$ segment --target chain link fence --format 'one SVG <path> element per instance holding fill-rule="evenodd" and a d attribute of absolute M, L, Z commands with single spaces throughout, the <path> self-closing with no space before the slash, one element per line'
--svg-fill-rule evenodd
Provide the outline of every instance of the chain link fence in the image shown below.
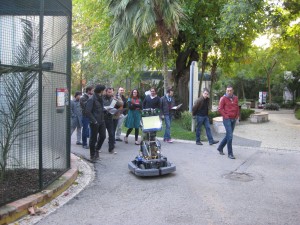
<path fill-rule="evenodd" d="M 40 191 L 45 188 L 70 168 L 70 123 L 69 102 L 71 55 L 71 11 L 72 5 L 71 0 L 0 0 L 0 7 L 0 206 L 10 202 Z"/>

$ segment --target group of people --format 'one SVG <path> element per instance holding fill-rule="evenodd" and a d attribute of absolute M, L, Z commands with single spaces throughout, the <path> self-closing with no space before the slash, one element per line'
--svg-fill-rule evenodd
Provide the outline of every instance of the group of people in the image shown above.
<path fill-rule="evenodd" d="M 123 122 L 127 130 L 123 141 L 128 145 L 128 137 L 134 128 L 135 145 L 141 145 L 138 140 L 142 109 L 159 109 L 164 118 L 166 126 L 164 137 L 164 141 L 171 144 L 173 141 L 170 130 L 172 118 L 172 108 L 176 104 L 173 96 L 174 92 L 172 89 L 168 89 L 166 93 L 162 98 L 158 96 L 155 88 L 151 88 L 149 95 L 146 95 L 145 99 L 142 101 L 138 90 L 133 88 L 128 99 L 124 96 L 125 90 L 120 86 L 116 95 L 113 88 L 107 88 L 103 85 L 98 84 L 95 87 L 91 86 L 86 87 L 84 95 L 80 92 L 75 92 L 74 98 L 71 102 L 71 136 L 77 128 L 76 144 L 90 150 L 90 159 L 93 161 L 99 159 L 99 153 L 104 141 L 106 138 L 106 130 L 108 134 L 108 152 L 116 154 L 115 149 L 116 141 L 122 142 L 121 135 L 122 126 Z M 86 142 L 89 137 L 89 144 Z"/>
<path fill-rule="evenodd" d="M 128 99 L 124 96 L 125 90 L 120 86 L 116 95 L 113 88 L 107 88 L 103 85 L 96 85 L 96 87 L 90 86 L 86 87 L 84 95 L 80 92 L 75 92 L 74 99 L 71 103 L 71 135 L 77 128 L 77 140 L 76 144 L 84 146 L 82 147 L 90 150 L 90 156 L 91 160 L 95 160 L 99 158 L 99 153 L 108 132 L 108 153 L 114 153 L 116 141 L 122 142 L 121 135 L 122 124 L 124 123 L 126 128 L 128 128 L 123 141 L 128 145 L 128 137 L 134 128 L 135 145 L 141 144 L 138 140 L 142 109 L 159 109 L 164 119 L 165 123 L 164 142 L 173 143 L 170 130 L 172 119 L 172 109 L 175 105 L 175 101 L 173 96 L 174 92 L 172 89 L 168 89 L 166 93 L 162 98 L 158 96 L 155 88 L 151 88 L 149 93 L 142 102 L 139 91 L 135 89 L 132 90 Z M 236 122 L 239 118 L 239 113 L 238 98 L 233 93 L 233 88 L 230 84 L 226 89 L 226 93 L 221 98 L 219 102 L 219 111 L 223 118 L 223 123 L 226 131 L 226 135 L 220 143 L 217 149 L 221 155 L 224 155 L 223 149 L 227 144 L 228 152 L 228 158 L 235 159 L 232 149 L 233 132 Z M 201 128 L 204 124 L 208 141 L 211 146 L 220 142 L 214 139 L 211 132 L 208 114 L 209 108 L 209 90 L 205 88 L 200 96 L 196 101 L 192 109 L 193 116 L 196 117 L 196 145 L 203 145 L 201 141 Z M 89 138 L 89 146 L 87 140 Z"/>

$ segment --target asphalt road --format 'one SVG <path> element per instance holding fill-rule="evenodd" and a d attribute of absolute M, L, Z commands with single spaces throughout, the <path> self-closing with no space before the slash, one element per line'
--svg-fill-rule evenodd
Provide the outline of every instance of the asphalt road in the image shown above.
<path fill-rule="evenodd" d="M 268 224 L 289 225 L 295 225 L 300 224 L 300 151 L 294 149 L 270 148 L 262 147 L 263 140 L 253 140 L 238 136 L 234 136 L 234 153 L 237 159 L 233 160 L 218 154 L 215 146 L 210 146 L 206 141 L 202 147 L 197 145 L 193 142 L 186 142 L 162 143 L 163 154 L 167 156 L 170 161 L 176 163 L 177 171 L 171 174 L 160 177 L 141 178 L 134 175 L 127 168 L 128 162 L 134 158 L 138 151 L 138 146 L 134 145 L 133 137 L 131 136 L 128 144 L 118 142 L 116 150 L 119 154 L 113 155 L 108 153 L 107 139 L 101 153 L 101 161 L 95 163 L 96 176 L 93 182 L 74 198 L 50 215 L 37 223 L 42 225 L 49 224 L 119 225 L 140 224 L 144 225 L 191 224 L 204 225 L 208 224 L 215 225 L 264 225 Z M 88 157 L 88 150 L 83 149 L 79 146 L 72 144 L 72 153 Z M 223 134 L 215 136 L 220 138 Z"/>

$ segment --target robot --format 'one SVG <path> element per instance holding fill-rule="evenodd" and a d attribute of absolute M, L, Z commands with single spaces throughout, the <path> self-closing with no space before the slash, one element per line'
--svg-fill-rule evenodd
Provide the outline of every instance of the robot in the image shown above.
<path fill-rule="evenodd" d="M 167 160 L 167 157 L 162 155 L 161 150 L 161 145 L 159 141 L 156 136 L 156 132 L 162 130 L 162 122 L 159 113 L 160 113 L 158 109 L 143 109 L 142 112 L 141 128 L 142 132 L 142 140 L 140 144 L 140 148 L 139 153 L 135 158 L 135 159 L 128 163 L 128 167 L 131 172 L 138 176 L 158 176 L 168 174 L 176 171 L 176 166 L 172 163 Z"/>

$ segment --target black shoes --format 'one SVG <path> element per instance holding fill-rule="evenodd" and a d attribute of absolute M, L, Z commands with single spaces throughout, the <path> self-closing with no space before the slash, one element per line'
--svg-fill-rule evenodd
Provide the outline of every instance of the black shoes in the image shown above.
<path fill-rule="evenodd" d="M 225 155 L 223 151 L 218 149 L 217 149 L 220 155 Z"/>
<path fill-rule="evenodd" d="M 84 150 L 85 149 L 89 149 L 89 146 L 87 145 L 83 145 Z"/>
<path fill-rule="evenodd" d="M 212 140 L 214 141 L 208 144 L 210 144 L 211 145 L 219 143 L 219 141 Z"/>
<path fill-rule="evenodd" d="M 201 141 L 197 142 L 196 141 L 196 145 L 203 145 Z"/>
<path fill-rule="evenodd" d="M 117 141 L 122 142 L 123 140 L 119 138 L 116 138 L 115 141 Z"/>
<path fill-rule="evenodd" d="M 234 155 L 232 154 L 227 156 L 229 157 L 227 158 L 234 159 L 235 159 Z"/>
<path fill-rule="evenodd" d="M 76 145 L 82 145 L 82 143 L 80 142 L 76 142 Z"/>

